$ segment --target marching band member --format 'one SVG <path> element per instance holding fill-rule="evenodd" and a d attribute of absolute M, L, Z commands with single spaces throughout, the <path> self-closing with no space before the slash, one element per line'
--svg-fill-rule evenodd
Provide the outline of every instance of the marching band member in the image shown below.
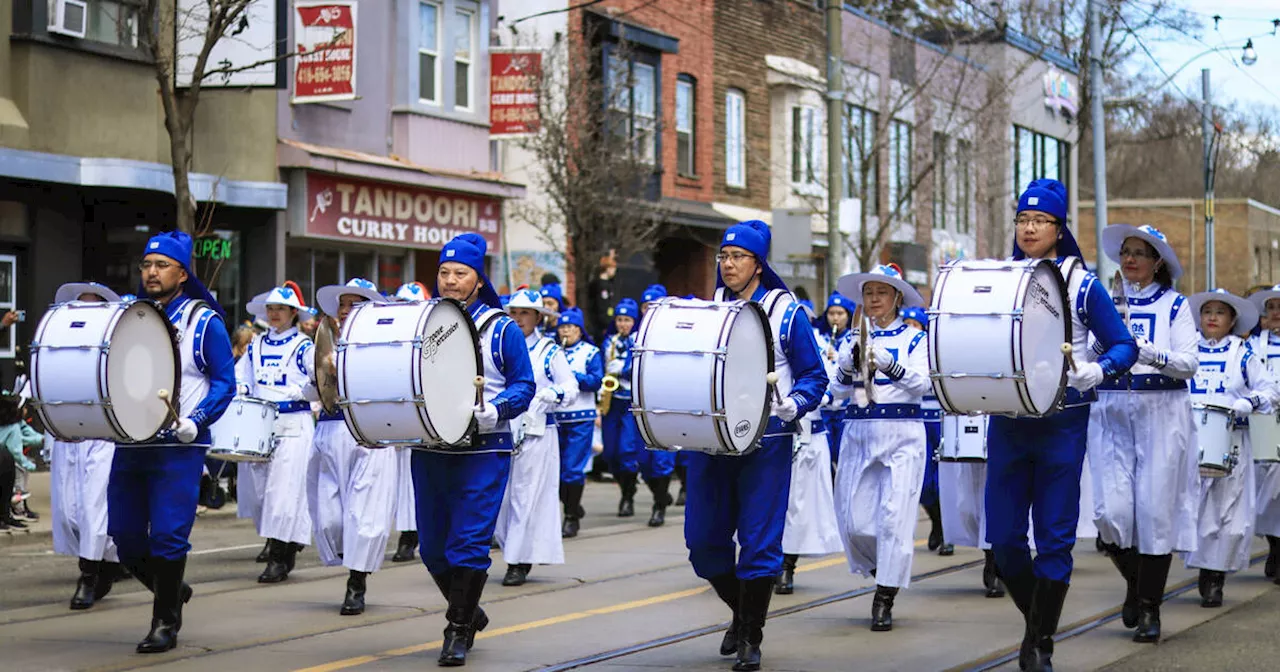
<path fill-rule="evenodd" d="M 643 477 L 653 496 L 652 512 L 647 526 L 656 527 L 665 524 L 665 509 L 674 502 L 668 490 L 677 459 L 677 452 L 646 450 L 636 419 L 630 412 L 632 398 L 631 382 L 635 328 L 639 319 L 639 307 L 633 299 L 623 299 L 615 308 L 615 323 L 618 329 L 614 352 L 607 364 L 607 372 L 619 379 L 619 388 L 614 392 L 607 421 L 616 441 L 616 455 L 610 467 L 622 491 L 619 516 L 632 515 L 638 475 Z"/>
<path fill-rule="evenodd" d="M 926 434 L 926 457 L 920 504 L 930 518 L 931 528 L 927 541 L 927 546 L 930 551 L 938 551 L 940 556 L 949 556 L 954 554 L 954 545 L 945 540 L 939 490 L 939 469 L 938 452 L 941 441 L 941 430 L 942 410 L 939 402 L 931 389 L 922 396 L 921 406 Z M 902 308 L 901 314 L 905 324 L 923 332 L 927 331 L 928 319 L 924 309 L 918 306 Z"/>
<path fill-rule="evenodd" d="M 1198 544 L 1196 550 L 1186 555 L 1186 566 L 1199 569 L 1199 587 L 1202 608 L 1221 607 L 1226 574 L 1247 568 L 1255 521 L 1255 477 L 1249 433 L 1241 429 L 1251 413 L 1270 413 L 1277 402 L 1277 389 L 1264 364 L 1244 340 L 1258 321 L 1258 314 L 1253 304 L 1222 289 L 1189 296 L 1190 309 L 1198 316 L 1201 336 L 1198 347 L 1198 369 L 1191 384 L 1192 403 L 1229 407 L 1235 415 L 1234 442 L 1240 446 L 1237 462 L 1227 475 L 1215 478 L 1201 477 L 1197 526 Z"/>
<path fill-rule="evenodd" d="M 674 456 L 674 465 L 672 471 L 680 484 L 679 490 L 674 501 L 675 506 L 684 506 L 687 498 L 687 474 L 688 454 L 684 451 L 677 451 Z M 643 291 L 639 305 L 639 314 L 636 318 L 632 333 L 638 332 L 638 323 L 652 306 L 669 295 L 665 286 L 661 284 L 652 284 Z M 637 444 L 642 446 L 643 442 L 637 426 L 635 437 Z M 651 523 L 660 523 L 655 517 L 651 516 Z M 661 517 L 665 522 L 665 509 Z M 634 335 L 631 340 L 634 345 L 635 339 Z M 626 376 L 630 376 L 630 368 Z M 660 460 L 668 459 L 662 456 Z M 656 507 L 654 513 L 658 514 Z M 691 296 L 684 298 L 696 298 Z M 663 487 L 664 492 L 668 489 Z"/>
<path fill-rule="evenodd" d="M 448 602 L 443 644 L 438 663 L 443 666 L 463 666 L 476 634 L 487 626 L 489 619 L 479 605 L 490 564 L 489 548 L 510 470 L 513 441 L 509 422 L 520 417 L 528 408 L 535 391 L 534 377 L 524 337 L 516 323 L 499 309 L 500 299 L 484 272 L 487 244 L 480 234 L 464 233 L 450 240 L 441 250 L 435 295 L 463 302 L 477 327 L 484 374 L 483 401 L 473 408 L 477 431 L 469 447 L 434 448 L 429 445 L 413 452 L 411 459 L 422 561 Z"/>
<path fill-rule="evenodd" d="M 668 292 L 664 285 L 660 284 L 654 284 L 647 287 L 642 293 L 640 304 L 640 315 L 642 316 L 659 300 L 668 296 Z"/>
<path fill-rule="evenodd" d="M 242 465 L 236 464 L 236 517 L 242 519 L 252 519 L 255 530 L 261 530 L 262 498 L 265 484 L 258 482 L 264 471 L 254 471 L 248 464 Z M 243 354 L 235 359 L 235 364 L 237 390 L 248 389 L 252 381 L 241 376 L 249 374 L 248 369 L 240 365 L 240 361 L 245 358 Z M 271 556 L 272 543 L 268 538 L 254 561 L 258 563 L 267 563 Z M 261 305 L 271 293 L 267 291 L 253 297 L 249 303 L 253 305 Z M 248 347 L 256 338 L 259 332 L 255 326 L 243 352 L 248 353 Z M 265 323 L 265 316 L 261 317 L 254 315 L 254 323 Z"/>
<path fill-rule="evenodd" d="M 787 512 L 782 540 L 783 560 L 783 571 L 777 578 L 775 593 L 781 595 L 794 593 L 794 572 L 800 556 L 820 556 L 841 552 L 842 548 L 835 512 L 831 465 L 825 426 L 819 408 L 815 408 L 801 419 L 793 451 Z M 825 337 L 814 328 L 818 350 L 822 353 Z M 812 308 L 810 303 L 805 307 L 812 317 Z"/>
<path fill-rule="evenodd" d="M 394 530 L 399 532 L 396 551 L 391 558 L 393 562 L 405 562 L 414 560 L 419 541 L 417 530 L 416 515 L 411 468 L 411 457 L 412 449 L 408 446 L 395 446 L 394 450 L 396 455 L 397 491 L 394 514 Z M 396 292 L 395 297 L 400 300 L 413 302 L 431 299 L 431 294 L 423 283 L 417 281 L 403 284 Z"/>
<path fill-rule="evenodd" d="M 552 339 L 542 336 L 536 328 L 548 311 L 535 290 L 522 290 L 513 296 L 507 309 L 524 335 L 538 389 L 528 411 L 517 420 L 522 423 L 523 440 L 512 458 L 511 472 L 498 517 L 495 537 L 509 566 L 501 585 L 515 586 L 524 585 L 533 564 L 564 564 L 564 557 L 558 509 L 558 485 L 560 481 L 560 455 L 559 438 L 551 411 L 575 397 L 565 393 L 578 388 L 578 382 L 564 354 Z"/>
<path fill-rule="evenodd" d="M 115 544 L 107 533 L 107 487 L 115 450 L 114 442 L 100 440 L 65 442 L 46 435 L 46 443 L 51 453 L 51 496 L 53 547 L 56 554 L 78 556 L 81 575 L 70 603 L 71 610 L 88 609 L 108 594 L 117 578 L 123 578 Z M 94 302 L 117 302 L 121 300 L 115 292 L 99 283 L 65 283 L 56 292 L 54 303 L 73 301 Z"/>
<path fill-rule="evenodd" d="M 1135 642 L 1158 642 L 1160 635 L 1159 611 L 1174 550 L 1195 551 L 1194 521 L 1198 496 L 1198 477 L 1193 466 L 1196 443 L 1186 380 L 1193 376 L 1198 368 L 1196 322 L 1183 297 L 1171 288 L 1183 271 L 1174 251 L 1161 232 L 1150 226 L 1116 225 L 1102 231 L 1103 252 L 1121 265 L 1127 321 L 1139 347 L 1138 361 L 1128 373 L 1107 379 L 1098 387 L 1098 401 L 1092 405 L 1088 427 L 1088 461 L 1092 479 L 1098 537 L 1128 586 L 1122 615 L 1125 627 L 1136 627 Z"/>
<path fill-rule="evenodd" d="M 985 557 L 982 577 L 986 598 L 1003 598 L 1007 592 L 997 570 L 994 554 L 986 534 L 987 517 L 985 509 L 984 493 L 987 476 L 987 464 L 985 460 L 978 462 L 938 462 L 938 487 L 943 530 L 947 546 L 961 545 L 980 549 Z M 986 425 L 985 421 L 982 426 L 984 443 Z"/>
<path fill-rule="evenodd" d="M 841 536 L 851 572 L 875 577 L 877 585 L 872 607 L 871 631 L 892 630 L 892 608 L 899 589 L 909 586 L 914 534 L 924 469 L 926 435 L 919 401 L 929 388 L 926 334 L 906 325 L 899 316 L 899 309 L 924 303 L 920 295 L 892 266 L 878 266 L 870 272 L 843 276 L 838 284 L 843 294 L 862 297 L 862 310 L 872 323 L 867 342 L 870 353 L 860 352 L 854 339 L 847 341 L 840 352 L 838 384 L 833 387 L 834 396 L 848 396 L 864 357 L 871 357 L 878 374 L 862 385 L 874 386 L 874 404 L 865 407 L 849 406 L 841 447 L 842 458 L 837 466 L 835 497 Z"/>
<path fill-rule="evenodd" d="M 325 566 L 345 566 L 349 573 L 340 615 L 357 615 L 364 612 L 367 577 L 381 567 L 389 536 L 399 488 L 397 476 L 399 447 L 367 448 L 357 443 L 346 423 L 341 409 L 331 414 L 322 409 L 314 431 L 314 449 L 307 464 L 306 480 L 317 553 Z M 317 301 L 326 316 L 336 319 L 339 332 L 355 305 L 367 301 L 380 301 L 384 298 L 371 281 L 354 277 L 344 285 L 328 285 L 317 290 Z M 317 362 L 314 366 L 323 366 L 336 375 L 336 357 L 331 353 L 328 361 Z"/>
<path fill-rule="evenodd" d="M 587 341 L 584 317 L 577 308 L 570 308 L 559 314 L 557 330 L 559 343 L 577 381 L 577 386 L 565 392 L 572 398 L 554 412 L 560 444 L 560 498 L 564 506 L 565 517 L 562 529 L 562 537 L 574 537 L 578 534 L 580 520 L 585 514 L 581 501 L 585 485 L 585 473 L 588 461 L 591 457 L 594 423 L 596 415 L 595 394 L 600 388 L 604 373 L 600 352 L 594 345 Z M 624 484 L 623 503 L 629 502 Z M 625 515 L 620 504 L 619 516 Z M 623 483 L 622 477 L 618 476 L 619 484 Z M 634 494 L 634 480 L 631 488 Z"/>
<path fill-rule="evenodd" d="M 193 240 L 184 232 L 164 232 L 149 239 L 140 264 L 142 291 L 161 305 L 178 332 L 181 369 L 180 397 L 166 402 L 173 405 L 175 425 L 147 444 L 117 444 L 107 490 L 108 532 L 117 545 L 121 563 L 154 593 L 151 630 L 137 646 L 138 653 L 156 653 L 174 649 L 182 622 L 182 605 L 191 599 L 192 591 L 183 579 L 205 455 L 211 441 L 209 426 L 222 415 L 236 392 L 231 349 L 221 307 L 191 270 Z"/>
<path fill-rule="evenodd" d="M 547 337 L 557 340 L 557 318 L 567 307 L 563 295 L 561 286 L 557 283 L 544 284 L 539 291 L 543 305 L 551 314 L 545 315 L 543 321 L 541 329 Z"/>
<path fill-rule="evenodd" d="M 615 475 L 623 417 L 629 415 L 632 396 L 630 375 L 617 375 L 618 387 L 611 395 L 611 402 L 599 422 L 602 450 L 593 464 L 592 471 L 594 476 L 606 470 Z M 629 348 L 634 342 L 633 331 L 639 316 L 639 305 L 632 299 L 624 298 L 612 308 L 613 318 L 611 332 L 605 339 L 601 349 L 607 369 L 614 359 L 619 359 L 624 347 Z"/>
<path fill-rule="evenodd" d="M 782 569 L 782 544 L 790 483 L 791 462 L 796 421 L 817 407 L 828 382 L 811 328 L 803 318 L 803 309 L 768 263 L 771 234 L 767 224 L 754 220 L 733 225 L 724 233 L 718 256 L 716 301 L 740 300 L 760 301 L 769 316 L 778 381 L 773 391 L 782 399 L 774 402 L 764 437 L 756 450 L 741 456 L 714 455 L 689 451 L 685 530 L 685 540 L 695 574 L 708 581 L 733 613 L 733 621 L 720 646 L 721 655 L 737 654 L 734 670 L 759 670 L 763 630 L 776 578 Z"/>
<path fill-rule="evenodd" d="M 835 381 L 838 373 L 837 359 L 839 350 L 852 334 L 851 323 L 855 302 L 834 290 L 829 296 L 824 312 L 819 321 L 819 330 L 822 336 L 819 340 L 824 356 L 824 363 L 830 380 Z M 838 464 L 848 399 L 836 399 L 830 395 L 826 395 L 821 410 L 821 415 L 827 434 L 833 480 L 835 468 Z"/>
<path fill-rule="evenodd" d="M 1256 534 L 1264 536 L 1268 542 L 1269 552 L 1264 568 L 1264 575 L 1269 578 L 1277 579 L 1277 564 L 1280 559 L 1280 462 L 1255 462 L 1256 476 Z M 1280 371 L 1280 316 L 1280 284 L 1269 289 L 1256 292 L 1248 297 L 1262 316 L 1262 329 L 1249 340 L 1255 355 L 1264 362 L 1274 381 Z"/>
<path fill-rule="evenodd" d="M 286 580 L 294 566 L 297 551 L 311 543 L 312 521 L 307 501 L 308 465 L 311 456 L 314 430 L 308 397 L 315 397 L 311 381 L 315 354 L 312 341 L 297 329 L 297 315 L 302 306 L 298 293 L 288 287 L 276 287 L 260 302 L 251 302 L 247 307 L 250 314 L 266 320 L 271 329 L 256 337 L 235 367 L 242 394 L 276 404 L 278 414 L 274 428 L 276 446 L 269 461 L 247 464 L 256 491 L 261 498 L 261 510 L 256 520 L 258 534 L 268 540 L 268 565 L 257 579 L 259 583 L 276 583 Z"/>
<path fill-rule="evenodd" d="M 1017 212 L 1013 259 L 1046 259 L 1056 261 L 1066 282 L 1075 366 L 1068 369 L 1065 410 L 1040 418 L 991 417 L 988 428 L 988 467 L 985 500 L 988 540 L 992 545 L 1000 576 L 1026 621 L 1019 665 L 1028 670 L 1051 669 L 1053 641 L 1070 580 L 1081 496 L 1081 478 L 1087 443 L 1089 404 L 1096 394 L 1092 391 L 1106 376 L 1122 374 L 1137 360 L 1138 350 L 1104 287 L 1084 268 L 1079 248 L 1066 222 L 1068 197 L 1065 186 L 1056 180 L 1040 179 L 1032 181 L 1020 197 Z M 1028 544 L 1028 512 L 1032 521 L 1037 554 L 1033 562 Z M 1087 346 L 1090 332 L 1100 341 L 1101 355 Z"/>

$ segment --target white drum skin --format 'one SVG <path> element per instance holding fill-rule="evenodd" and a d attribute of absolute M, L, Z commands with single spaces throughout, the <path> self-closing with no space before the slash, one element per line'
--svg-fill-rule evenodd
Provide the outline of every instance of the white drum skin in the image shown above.
<path fill-rule="evenodd" d="M 474 432 L 473 409 L 476 402 L 474 380 L 482 371 L 476 328 L 467 312 L 455 301 L 439 298 L 424 302 L 406 303 L 363 302 L 354 307 L 345 322 L 335 351 L 340 404 L 349 429 L 360 444 L 372 448 L 405 445 L 445 446 L 462 444 Z"/>
<path fill-rule="evenodd" d="M 1048 260 L 1001 261 L 956 261 L 940 269 L 933 293 L 928 334 L 931 373 L 936 397 L 944 410 L 951 414 L 994 413 L 1018 416 L 1041 416 L 1056 412 L 1066 391 L 1066 359 L 1060 348 L 1071 340 L 1071 324 L 1065 283 L 1055 264 Z"/>
<path fill-rule="evenodd" d="M 208 455 L 225 461 L 244 462 L 266 462 L 270 460 L 275 448 L 274 428 L 278 413 L 275 404 L 246 396 L 236 396 L 220 419 L 210 426 L 212 440 Z"/>
<path fill-rule="evenodd" d="M 1232 472 L 1239 458 L 1241 438 L 1240 433 L 1234 427 L 1234 414 L 1230 408 L 1209 404 L 1193 404 L 1193 421 L 1196 427 L 1199 446 L 1199 464 L 1201 476 L 1213 478 L 1226 476 Z"/>
<path fill-rule="evenodd" d="M 939 462 L 987 462 L 987 446 L 986 442 L 988 415 L 969 416 L 943 415 L 941 426 L 941 443 L 938 453 Z"/>
<path fill-rule="evenodd" d="M 1250 436 L 1254 462 L 1280 462 L 1280 413 L 1263 414 L 1259 413 L 1250 414 L 1248 431 Z"/>
<path fill-rule="evenodd" d="M 133 444 L 146 442 L 172 422 L 166 403 L 156 395 L 161 388 L 169 391 L 169 400 L 179 400 L 179 365 L 177 348 L 169 321 L 161 309 L 148 299 L 124 303 L 70 302 L 53 306 L 39 323 L 32 349 L 32 392 L 40 418 L 51 434 L 63 441 L 94 439 Z"/>
<path fill-rule="evenodd" d="M 755 449 L 767 426 L 771 406 L 766 376 L 772 369 L 773 348 L 768 319 L 758 304 L 744 301 L 722 302 L 668 298 L 651 308 L 645 316 L 633 352 L 633 411 L 646 445 L 651 448 L 692 450 L 714 454 L 745 454 Z"/>

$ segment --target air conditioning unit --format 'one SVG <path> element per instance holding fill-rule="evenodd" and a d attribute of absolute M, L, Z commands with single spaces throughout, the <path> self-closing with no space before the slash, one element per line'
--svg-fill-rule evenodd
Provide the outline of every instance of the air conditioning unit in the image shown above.
<path fill-rule="evenodd" d="M 50 19 L 48 27 L 48 32 L 82 39 L 86 36 L 87 18 L 87 2 L 83 0 L 53 0 L 50 4 Z"/>

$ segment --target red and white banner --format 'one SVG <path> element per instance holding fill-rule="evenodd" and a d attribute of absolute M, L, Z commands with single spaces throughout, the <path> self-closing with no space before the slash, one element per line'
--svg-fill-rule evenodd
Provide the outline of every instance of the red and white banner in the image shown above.
<path fill-rule="evenodd" d="M 468 232 L 480 233 L 486 240 L 490 254 L 500 251 L 501 200 L 493 197 L 437 190 L 405 185 L 367 180 L 309 171 L 306 176 L 306 198 L 305 227 L 299 233 L 306 236 L 409 248 L 437 250 L 457 235 Z"/>
<path fill-rule="evenodd" d="M 516 137 L 535 133 L 540 127 L 539 97 L 541 88 L 541 77 L 542 53 L 537 51 L 490 51 L 490 138 L 505 137 Z"/>
<path fill-rule="evenodd" d="M 296 2 L 294 9 L 294 39 L 295 61 L 292 102 L 296 104 L 327 101 L 354 100 L 356 95 L 356 2 L 352 0 L 320 2 Z"/>

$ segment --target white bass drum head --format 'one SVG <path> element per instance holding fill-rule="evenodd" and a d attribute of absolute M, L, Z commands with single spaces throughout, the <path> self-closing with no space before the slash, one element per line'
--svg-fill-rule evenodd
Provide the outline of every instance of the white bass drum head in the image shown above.
<path fill-rule="evenodd" d="M 483 374 L 476 326 L 460 303 L 451 299 L 441 298 L 431 300 L 436 303 L 429 310 L 421 334 L 423 342 L 417 374 L 428 422 L 442 442 L 446 444 L 458 444 L 472 431 L 475 397 L 474 378 Z"/>

